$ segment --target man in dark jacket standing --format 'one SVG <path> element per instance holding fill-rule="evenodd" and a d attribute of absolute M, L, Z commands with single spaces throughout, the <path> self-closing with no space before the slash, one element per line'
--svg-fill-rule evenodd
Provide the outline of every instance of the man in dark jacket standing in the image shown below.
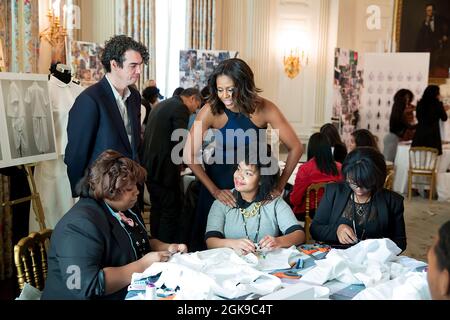
<path fill-rule="evenodd" d="M 163 241 L 170 241 L 176 239 L 181 200 L 180 191 L 182 148 L 183 138 L 187 135 L 188 117 L 200 106 L 202 99 L 199 90 L 192 88 L 187 88 L 178 96 L 172 97 L 158 104 L 150 113 L 144 135 L 142 163 L 148 173 L 146 184 L 150 195 L 151 207 L 150 223 L 152 237 L 157 237 Z M 178 129 L 185 129 L 180 135 L 174 131 Z"/>
<path fill-rule="evenodd" d="M 140 78 L 142 65 L 148 63 L 149 55 L 147 48 L 142 44 L 124 35 L 117 35 L 107 41 L 101 57 L 102 64 L 106 72 L 105 77 L 97 83 L 84 90 L 77 98 L 69 113 L 67 130 L 68 142 L 66 147 L 64 161 L 67 166 L 67 171 L 70 182 L 73 197 L 79 196 L 76 190 L 77 184 L 84 175 L 85 171 L 102 152 L 108 149 L 115 150 L 139 163 L 138 150 L 141 140 L 141 133 L 140 114 L 141 100 L 139 92 L 131 86 Z"/>

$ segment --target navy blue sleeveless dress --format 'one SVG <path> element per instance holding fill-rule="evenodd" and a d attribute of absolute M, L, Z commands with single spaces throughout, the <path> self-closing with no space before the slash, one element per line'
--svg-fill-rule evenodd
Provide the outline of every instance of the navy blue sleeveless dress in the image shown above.
<path fill-rule="evenodd" d="M 225 108 L 224 112 L 227 116 L 228 120 L 224 127 L 214 131 L 214 141 L 215 145 L 212 163 L 205 162 L 205 172 L 219 189 L 234 189 L 233 174 L 237 164 L 237 154 L 244 149 L 245 145 L 255 146 L 258 142 L 261 145 L 266 144 L 266 128 L 261 128 L 255 125 L 248 117 L 241 113 L 235 113 Z M 203 184 L 201 184 L 199 194 L 195 217 L 193 224 L 191 240 L 189 247 L 190 251 L 206 250 L 206 245 L 204 239 L 206 228 L 208 213 L 215 199 Z"/>

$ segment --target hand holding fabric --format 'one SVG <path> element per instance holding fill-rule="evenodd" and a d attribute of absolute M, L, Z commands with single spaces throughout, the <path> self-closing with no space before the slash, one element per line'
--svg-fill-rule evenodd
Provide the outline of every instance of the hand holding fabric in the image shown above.
<path fill-rule="evenodd" d="M 343 244 L 352 244 L 356 242 L 357 238 L 354 232 L 351 227 L 345 224 L 341 224 L 338 228 L 336 234 L 340 243 Z"/>

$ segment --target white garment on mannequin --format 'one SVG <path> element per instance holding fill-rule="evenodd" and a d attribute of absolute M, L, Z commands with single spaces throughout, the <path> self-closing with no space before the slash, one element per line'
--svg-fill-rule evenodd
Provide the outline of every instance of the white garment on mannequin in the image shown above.
<path fill-rule="evenodd" d="M 7 101 L 6 112 L 8 117 L 11 118 L 11 123 L 13 132 L 11 132 L 16 150 L 19 157 L 23 157 L 28 150 L 28 139 L 26 125 L 26 117 L 25 107 L 22 100 L 20 91 L 16 83 L 12 81 L 10 85 Z"/>
<path fill-rule="evenodd" d="M 66 212 L 74 205 L 75 201 L 72 197 L 70 185 L 67 174 L 67 168 L 63 160 L 63 156 L 67 140 L 67 133 L 66 131 L 68 118 L 68 114 L 77 96 L 83 91 L 83 87 L 71 82 L 67 84 L 52 76 L 49 81 L 49 89 L 50 97 L 53 113 L 53 118 L 55 126 L 56 144 L 56 149 L 59 159 L 39 162 L 35 169 L 34 174 L 37 189 L 40 194 L 40 196 L 44 211 L 46 227 L 54 229 L 57 223 Z M 29 226 L 30 232 L 39 230 L 39 226 L 36 220 L 32 206 L 30 212 Z"/>
<path fill-rule="evenodd" d="M 53 118 L 55 126 L 56 146 L 56 151 L 58 155 L 63 155 L 64 153 L 67 142 L 67 132 L 68 114 L 76 98 L 84 89 L 83 87 L 72 82 L 66 84 L 55 77 L 51 75 L 49 82 L 49 87 L 50 97 L 53 113 Z"/>

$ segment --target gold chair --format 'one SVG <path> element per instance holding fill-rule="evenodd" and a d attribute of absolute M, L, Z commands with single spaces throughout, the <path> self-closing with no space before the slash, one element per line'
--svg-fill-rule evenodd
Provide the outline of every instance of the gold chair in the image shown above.
<path fill-rule="evenodd" d="M 52 233 L 52 229 L 46 229 L 42 231 L 30 233 L 27 237 L 22 238 L 14 247 L 14 259 L 17 271 L 18 282 L 20 290 L 22 290 L 26 282 L 40 290 L 43 290 L 48 271 L 47 256 L 49 241 Z"/>
<path fill-rule="evenodd" d="M 429 178 L 430 180 L 429 184 L 425 182 L 414 182 L 415 185 L 429 185 L 430 189 L 429 194 L 429 199 L 431 202 L 434 192 L 436 177 L 436 169 L 438 154 L 438 150 L 434 148 L 422 147 L 411 147 L 409 151 L 409 159 L 408 182 L 408 200 L 411 200 L 412 183 L 413 176 L 420 176 Z"/>
<path fill-rule="evenodd" d="M 392 169 L 388 169 L 388 172 L 385 180 L 384 187 L 384 188 L 392 191 L 393 187 L 394 176 L 395 172 L 393 168 Z"/>
<path fill-rule="evenodd" d="M 326 184 L 329 182 L 323 182 L 321 183 L 316 183 L 312 184 L 307 188 L 306 192 L 305 215 L 305 227 L 306 239 L 306 243 L 310 242 L 312 239 L 310 233 L 310 227 L 312 220 L 310 216 L 310 196 L 314 191 L 315 195 L 314 199 L 315 201 L 315 210 L 317 210 L 318 204 L 318 193 L 320 189 L 324 189 Z"/>

